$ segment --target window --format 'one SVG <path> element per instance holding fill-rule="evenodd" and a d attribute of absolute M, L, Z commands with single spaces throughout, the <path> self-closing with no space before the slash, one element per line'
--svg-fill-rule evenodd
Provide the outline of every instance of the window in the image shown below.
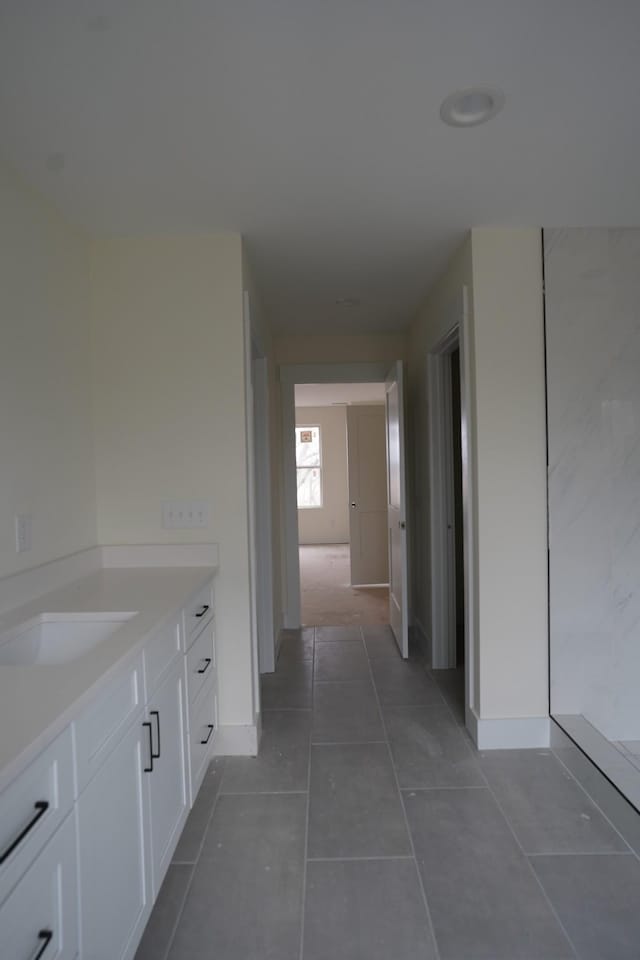
<path fill-rule="evenodd" d="M 297 492 L 297 502 L 298 508 L 318 508 L 322 506 L 321 445 L 320 428 L 316 426 L 295 427 L 296 443 Z"/>

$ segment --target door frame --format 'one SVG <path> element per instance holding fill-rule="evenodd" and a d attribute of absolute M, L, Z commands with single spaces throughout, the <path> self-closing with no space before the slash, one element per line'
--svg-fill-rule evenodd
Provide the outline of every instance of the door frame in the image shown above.
<path fill-rule="evenodd" d="M 254 694 L 258 703 L 259 673 L 273 672 L 275 668 L 275 648 L 276 644 L 273 599 L 272 514 L 268 359 L 266 348 L 256 327 L 252 324 L 249 293 L 244 291 L 245 380 L 247 435 L 247 492 L 249 527 L 250 583 L 252 632 L 252 654 L 255 658 L 254 669 Z"/>
<path fill-rule="evenodd" d="M 282 424 L 283 542 L 284 570 L 283 624 L 285 628 L 299 628 L 301 624 L 300 578 L 295 443 L 295 384 L 385 382 L 388 367 L 387 363 L 357 363 L 287 364 L 279 366 Z"/>
<path fill-rule="evenodd" d="M 456 666 L 456 606 L 455 524 L 453 458 L 453 413 L 451 399 L 451 355 L 460 345 L 459 326 L 457 322 L 427 356 L 427 373 L 430 448 L 429 464 L 430 486 L 430 522 L 431 530 L 430 547 L 432 576 L 431 607 L 432 667 L 439 670 Z"/>
<path fill-rule="evenodd" d="M 476 565 L 474 547 L 475 512 L 473 498 L 473 430 L 471 379 L 471 345 L 467 287 L 463 286 L 447 310 L 443 327 L 447 331 L 429 350 L 426 358 L 430 504 L 431 620 L 432 664 L 435 669 L 455 666 L 455 551 L 448 548 L 448 537 L 455 544 L 455 519 L 453 509 L 452 419 L 450 355 L 457 346 L 460 351 L 461 426 L 462 464 L 465 637 L 465 698 L 467 711 L 474 707 Z M 448 564 L 441 564 L 440 557 L 447 555 Z M 453 522 L 448 530 L 448 515 Z"/>

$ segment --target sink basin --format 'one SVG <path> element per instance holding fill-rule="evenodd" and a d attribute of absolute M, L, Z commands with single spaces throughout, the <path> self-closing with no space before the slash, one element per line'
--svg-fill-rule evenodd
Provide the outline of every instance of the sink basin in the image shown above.
<path fill-rule="evenodd" d="M 82 656 L 113 634 L 127 621 L 135 616 L 137 612 L 92 612 L 88 613 L 44 613 L 0 634 L 0 665 L 54 665 L 71 661 Z"/>

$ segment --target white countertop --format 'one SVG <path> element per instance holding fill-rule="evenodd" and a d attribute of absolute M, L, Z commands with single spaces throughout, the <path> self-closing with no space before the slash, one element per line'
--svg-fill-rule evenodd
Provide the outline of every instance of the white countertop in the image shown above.
<path fill-rule="evenodd" d="M 107 568 L 83 578 L 7 613 L 0 618 L 0 632 L 43 613 L 139 611 L 114 633 L 80 658 L 58 665 L 0 666 L 0 790 L 58 734 L 109 679 L 140 651 L 149 635 L 183 606 L 215 573 L 215 567 L 186 567 Z"/>

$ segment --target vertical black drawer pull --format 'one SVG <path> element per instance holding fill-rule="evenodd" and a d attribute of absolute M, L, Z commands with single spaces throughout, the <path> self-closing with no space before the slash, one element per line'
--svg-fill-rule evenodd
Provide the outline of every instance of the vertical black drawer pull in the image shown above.
<path fill-rule="evenodd" d="M 34 808 L 37 812 L 16 838 L 10 844 L 0 856 L 0 864 L 4 863 L 7 859 L 24 839 L 44 814 L 49 807 L 48 801 L 39 801 L 34 803 Z"/>
<path fill-rule="evenodd" d="M 157 738 L 157 753 L 154 753 L 152 747 L 152 759 L 159 759 L 161 751 L 160 740 L 160 727 L 159 712 L 156 710 L 149 710 L 150 716 L 155 716 L 156 720 Z"/>
<path fill-rule="evenodd" d="M 209 731 L 207 735 L 204 739 L 200 741 L 201 745 L 206 745 L 209 741 L 213 732 L 214 728 L 214 724 L 209 724 L 207 725 L 208 731 Z"/>
<path fill-rule="evenodd" d="M 141 726 L 148 728 L 149 734 L 149 766 L 145 766 L 143 769 L 144 772 L 153 772 L 153 762 L 154 756 L 153 751 L 152 726 L 150 722 L 146 721 Z"/>
<path fill-rule="evenodd" d="M 201 607 L 199 611 L 195 614 L 195 618 L 200 618 L 204 616 L 209 609 L 209 605 L 207 604 Z"/>
<path fill-rule="evenodd" d="M 46 929 L 41 929 L 38 934 L 38 939 L 42 941 L 42 944 L 34 955 L 32 960 L 40 960 L 52 939 L 53 939 L 53 931 Z"/>
<path fill-rule="evenodd" d="M 202 660 L 200 664 L 204 664 L 197 671 L 198 674 L 204 674 L 212 662 L 212 658 L 207 657 Z"/>

